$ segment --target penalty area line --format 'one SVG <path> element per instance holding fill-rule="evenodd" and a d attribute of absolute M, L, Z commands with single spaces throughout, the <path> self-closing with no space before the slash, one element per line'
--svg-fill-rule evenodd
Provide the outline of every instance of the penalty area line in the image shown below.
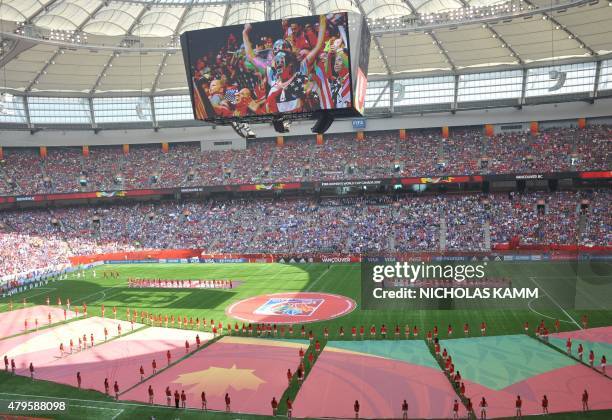
<path fill-rule="evenodd" d="M 528 309 L 532 312 L 544 318 L 551 319 L 549 320 L 554 320 L 557 319 L 553 317 L 539 312 L 532 307 L 532 303 L 535 299 L 535 298 L 530 300 L 527 304 Z M 572 323 L 574 322 L 562 319 L 559 321 L 565 323 L 570 324 L 574 324 Z"/>
<path fill-rule="evenodd" d="M 545 295 L 567 316 L 579 329 L 583 329 L 581 325 L 555 300 L 544 288 L 540 286 L 537 282 L 534 277 L 529 277 L 529 278 L 538 288 L 542 290 Z"/>

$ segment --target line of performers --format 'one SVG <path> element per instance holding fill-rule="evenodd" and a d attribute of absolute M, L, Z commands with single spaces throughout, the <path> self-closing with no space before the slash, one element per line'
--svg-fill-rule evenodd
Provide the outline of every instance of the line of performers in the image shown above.
<path fill-rule="evenodd" d="M 182 279 L 166 279 L 144 278 L 128 278 L 128 287 L 133 288 L 192 288 L 215 289 L 233 289 L 234 284 L 232 280 L 214 280 L 190 279 L 186 280 Z"/>

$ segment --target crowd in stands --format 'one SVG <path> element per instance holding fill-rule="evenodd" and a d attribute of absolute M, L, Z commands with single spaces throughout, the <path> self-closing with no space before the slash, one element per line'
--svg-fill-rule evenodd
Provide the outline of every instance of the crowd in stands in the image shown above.
<path fill-rule="evenodd" d="M 351 179 L 402 176 L 421 176 L 594 170 L 611 169 L 612 126 L 592 125 L 585 129 L 551 128 L 534 135 L 522 132 L 506 133 L 487 138 L 480 129 L 452 129 L 448 139 L 443 139 L 439 129 L 409 131 L 407 140 L 400 140 L 398 131 L 367 132 L 364 141 L 356 141 L 355 133 L 326 135 L 323 144 L 317 145 L 314 138 L 287 138 L 283 146 L 277 147 L 274 139 L 250 140 L 246 150 L 201 151 L 199 143 L 171 144 L 165 154 L 160 144 L 132 146 L 126 155 L 120 146 L 91 147 L 89 156 L 84 157 L 80 147 L 49 148 L 46 159 L 41 159 L 37 149 L 4 149 L 4 161 L 0 162 L 0 195 L 18 195 L 51 192 L 70 192 L 267 182 Z"/>
<path fill-rule="evenodd" d="M 511 194 L 499 198 L 492 207 L 492 225 L 491 234 L 493 242 L 508 242 L 514 237 L 520 237 L 522 242 L 526 244 L 536 244 L 546 242 L 564 244 L 579 242 L 577 237 L 580 209 L 580 200 L 575 200 L 575 193 L 567 192 L 556 192 L 558 193 L 531 195 L 519 194 Z M 610 196 L 604 194 L 606 199 L 609 206 Z M 598 206 L 602 205 L 599 199 L 594 204 Z"/>
<path fill-rule="evenodd" d="M 431 251 L 482 251 L 491 249 L 492 244 L 511 242 L 516 236 L 522 244 L 585 244 L 612 245 L 612 221 L 609 210 L 612 194 L 611 190 L 597 190 L 593 192 L 535 192 L 515 193 L 377 196 L 333 198 L 254 199 L 214 200 L 187 202 L 135 203 L 94 207 L 85 206 L 0 212 L 0 274 L 5 275 L 68 262 L 68 256 L 148 249 L 175 248 L 201 248 L 207 253 L 353 253 Z"/>

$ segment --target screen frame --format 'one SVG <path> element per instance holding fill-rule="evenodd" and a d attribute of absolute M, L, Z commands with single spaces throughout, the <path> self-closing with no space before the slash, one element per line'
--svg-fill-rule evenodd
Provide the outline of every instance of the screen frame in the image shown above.
<path fill-rule="evenodd" d="M 194 69 L 192 65 L 192 44 L 195 34 L 201 36 L 202 32 L 218 30 L 220 28 L 208 28 L 183 32 L 180 37 L 183 56 L 194 120 L 220 125 L 228 125 L 235 122 L 269 122 L 278 118 L 283 118 L 289 120 L 311 119 L 322 113 L 331 113 L 335 118 L 361 117 L 365 116 L 355 108 L 355 84 L 353 66 L 353 50 L 350 45 L 351 19 L 362 19 L 361 23 L 357 20 L 354 26 L 359 31 L 363 30 L 361 25 L 367 25 L 364 19 L 357 13 L 343 11 L 338 13 L 345 15 L 347 44 L 349 63 L 348 73 L 350 80 L 350 93 L 351 97 L 349 106 L 342 108 L 320 109 L 296 112 L 290 112 L 268 113 L 260 115 L 251 115 L 231 117 L 214 116 L 205 118 L 198 118 L 196 114 L 196 106 L 194 90 L 198 88 L 194 80 Z M 252 25 L 265 24 L 276 24 L 281 25 L 282 20 L 299 20 L 307 18 L 317 18 L 323 15 L 316 15 L 256 22 L 251 23 Z M 237 24 L 223 27 L 228 29 L 232 27 L 241 32 L 245 24 Z M 354 61 L 358 64 L 360 57 L 356 57 Z"/>

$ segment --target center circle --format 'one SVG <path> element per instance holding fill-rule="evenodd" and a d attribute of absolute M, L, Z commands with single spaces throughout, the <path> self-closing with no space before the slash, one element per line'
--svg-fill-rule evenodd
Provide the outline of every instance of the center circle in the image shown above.
<path fill-rule="evenodd" d="M 356 301 L 347 297 L 335 294 L 306 292 L 291 292 L 260 295 L 239 301 L 229 306 L 226 310 L 227 315 L 245 322 L 256 323 L 294 324 L 318 322 L 337 318 L 352 312 L 356 307 Z"/>

